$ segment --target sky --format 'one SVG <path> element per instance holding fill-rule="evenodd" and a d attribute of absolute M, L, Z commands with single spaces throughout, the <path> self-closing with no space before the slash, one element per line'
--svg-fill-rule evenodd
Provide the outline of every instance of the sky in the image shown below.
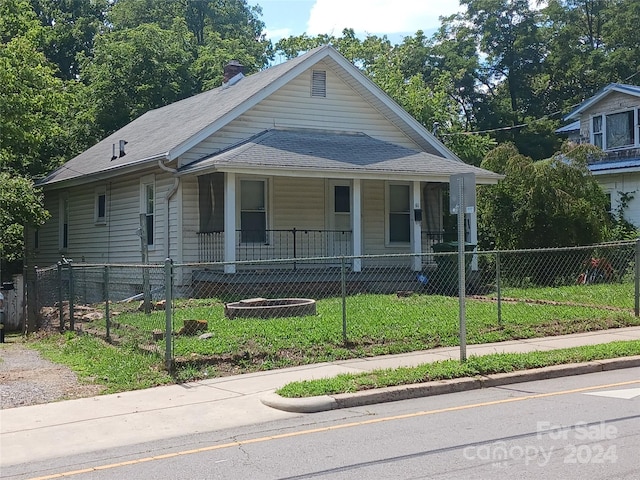
<path fill-rule="evenodd" d="M 344 28 L 352 28 L 359 37 L 371 34 L 380 36 L 385 35 L 394 43 L 400 43 L 403 38 L 414 34 L 418 30 L 423 30 L 429 37 L 440 25 L 439 16 L 448 16 L 461 10 L 457 0 L 248 0 L 248 4 L 261 6 L 263 12 L 262 19 L 266 25 L 267 37 L 275 43 L 281 38 L 306 33 L 311 36 L 324 33 L 339 36 Z"/>

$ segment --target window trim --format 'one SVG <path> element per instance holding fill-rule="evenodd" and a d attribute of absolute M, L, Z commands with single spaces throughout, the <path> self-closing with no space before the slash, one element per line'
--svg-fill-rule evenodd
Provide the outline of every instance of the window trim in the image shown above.
<path fill-rule="evenodd" d="M 108 201 L 106 189 L 106 186 L 99 186 L 94 191 L 94 223 L 97 225 L 106 225 L 108 216 Z M 100 216 L 100 197 L 103 197 L 103 211 L 103 216 Z"/>
<path fill-rule="evenodd" d="M 68 192 L 61 192 L 59 199 L 59 217 L 58 246 L 60 251 L 64 252 L 68 249 L 69 237 L 69 196 Z"/>
<path fill-rule="evenodd" d="M 403 247 L 410 246 L 412 242 L 412 232 L 413 227 L 411 219 L 412 191 L 412 186 L 410 182 L 393 182 L 385 182 L 385 247 L 397 247 L 399 246 Z M 390 218 L 391 212 L 391 186 L 402 186 L 407 187 L 408 196 L 407 197 L 409 209 L 406 213 L 409 229 L 409 237 L 407 241 L 391 241 L 391 224 Z M 394 212 L 398 214 L 402 212 Z"/>
<path fill-rule="evenodd" d="M 590 117 L 589 129 L 591 144 L 598 146 L 596 142 L 596 136 L 600 136 L 601 140 L 601 149 L 604 151 L 615 151 L 636 148 L 640 147 L 640 107 L 628 107 L 623 109 L 607 112 L 597 114 Z M 633 142 L 627 145 L 612 147 L 610 148 L 607 144 L 607 118 L 614 115 L 624 114 L 629 112 L 633 113 L 633 124 L 631 128 L 631 132 L 633 136 Z M 594 131 L 595 118 L 600 118 L 600 130 L 597 132 Z"/>
<path fill-rule="evenodd" d="M 156 234 L 157 222 L 156 220 L 157 216 L 157 192 L 155 178 L 154 174 L 144 175 L 140 180 L 140 208 L 139 210 L 141 215 L 145 215 L 147 219 L 150 215 L 152 218 L 152 232 L 147 231 L 147 247 L 149 251 L 155 249 L 157 236 Z M 153 210 L 150 214 L 148 211 L 148 199 L 147 195 L 149 186 L 153 189 L 153 200 L 152 198 Z M 149 237 L 152 241 L 152 243 L 148 243 Z"/>
<path fill-rule="evenodd" d="M 265 205 L 264 209 L 265 219 L 265 242 L 250 242 L 242 241 L 242 235 L 240 232 L 240 238 L 238 239 L 241 244 L 272 245 L 272 240 L 269 234 L 271 218 L 272 218 L 271 205 L 273 205 L 271 182 L 269 177 L 261 177 L 244 176 L 237 178 L 236 201 L 236 220 L 237 230 L 242 231 L 242 182 L 251 181 L 262 182 L 264 186 L 264 201 Z"/>

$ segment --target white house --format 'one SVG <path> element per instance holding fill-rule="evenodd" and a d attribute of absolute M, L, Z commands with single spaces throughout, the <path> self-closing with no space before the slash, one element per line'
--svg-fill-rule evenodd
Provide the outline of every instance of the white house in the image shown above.
<path fill-rule="evenodd" d="M 593 144 L 603 149 L 605 154 L 603 158 L 595 160 L 589 164 L 589 169 L 609 196 L 612 209 L 616 210 L 624 196 L 631 198 L 624 213 L 625 219 L 640 228 L 640 86 L 613 83 L 608 85 L 574 109 L 565 119 L 579 122 L 580 142 Z"/>
<path fill-rule="evenodd" d="M 230 274 L 236 271 L 235 261 L 256 259 L 428 252 L 442 237 L 442 192 L 452 174 L 474 172 L 477 184 L 495 184 L 502 176 L 464 163 L 331 46 L 322 46 L 287 62 L 244 78 L 238 62 L 228 64 L 225 83 L 220 87 L 148 112 L 55 170 L 40 182 L 51 218 L 40 230 L 28 234 L 28 264 L 44 266 L 59 261 L 62 254 L 78 263 L 139 263 L 145 250 L 149 262 L 161 262 L 169 256 L 176 262 L 228 262 L 220 270 Z M 358 259 L 351 266 L 356 273 L 366 266 Z M 414 262 L 413 271 L 422 268 Z"/>

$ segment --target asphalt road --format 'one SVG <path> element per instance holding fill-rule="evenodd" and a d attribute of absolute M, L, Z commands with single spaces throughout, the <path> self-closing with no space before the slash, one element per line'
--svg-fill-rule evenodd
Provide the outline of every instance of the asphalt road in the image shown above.
<path fill-rule="evenodd" d="M 146 479 L 420 479 L 601 479 L 640 479 L 640 367 L 452 394 L 314 414 L 303 414 L 286 420 L 79 455 L 60 451 L 60 457 L 52 461 L 20 465 L 4 469 L 0 474 L 1 478 Z"/>

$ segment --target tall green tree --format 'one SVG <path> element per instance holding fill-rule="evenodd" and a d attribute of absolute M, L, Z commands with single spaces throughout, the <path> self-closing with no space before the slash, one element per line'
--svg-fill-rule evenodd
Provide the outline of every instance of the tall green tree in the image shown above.
<path fill-rule="evenodd" d="M 521 155 L 513 144 L 505 143 L 497 147 L 486 156 L 481 166 L 494 172 L 504 174 L 505 178 L 497 185 L 478 187 L 478 216 L 479 230 L 485 233 L 480 242 L 482 248 L 512 249 L 573 246 L 593 244 L 601 241 L 610 221 L 606 211 L 607 199 L 600 186 L 587 169 L 587 154 L 597 154 L 597 148 L 588 145 L 572 146 L 546 160 L 534 162 L 531 158 Z"/>
<path fill-rule="evenodd" d="M 30 0 L 30 3 L 40 22 L 43 27 L 43 52 L 48 59 L 58 67 L 58 74 L 64 79 L 76 79 L 80 73 L 79 55 L 92 56 L 95 35 L 106 29 L 105 18 L 108 7 L 108 0 Z"/>
<path fill-rule="evenodd" d="M 43 52 L 43 29 L 28 2 L 19 0 L 1 0 L 0 5 L 0 105 L 0 171 L 7 171 L 33 178 L 47 173 L 85 146 L 83 138 L 88 123 L 78 99 L 83 87 L 75 82 L 66 82 L 59 78 L 55 65 L 48 61 Z"/>
<path fill-rule="evenodd" d="M 0 172 L 0 258 L 10 261 L 22 259 L 24 250 L 24 230 L 25 226 L 36 228 L 42 225 L 50 215 L 43 207 L 42 197 L 39 190 L 35 189 L 32 181 L 22 176 L 10 174 L 6 172 Z"/>
<path fill-rule="evenodd" d="M 154 24 L 143 24 L 133 29 L 119 30 L 101 35 L 96 39 L 94 55 L 83 66 L 81 78 L 89 87 L 90 104 L 95 110 L 96 121 L 105 135 L 113 132 L 149 110 L 163 106 L 181 99 L 194 93 L 194 81 L 191 74 L 190 65 L 194 59 L 194 52 L 190 43 L 190 35 L 183 24 L 177 23 L 173 30 L 165 30 Z"/>

